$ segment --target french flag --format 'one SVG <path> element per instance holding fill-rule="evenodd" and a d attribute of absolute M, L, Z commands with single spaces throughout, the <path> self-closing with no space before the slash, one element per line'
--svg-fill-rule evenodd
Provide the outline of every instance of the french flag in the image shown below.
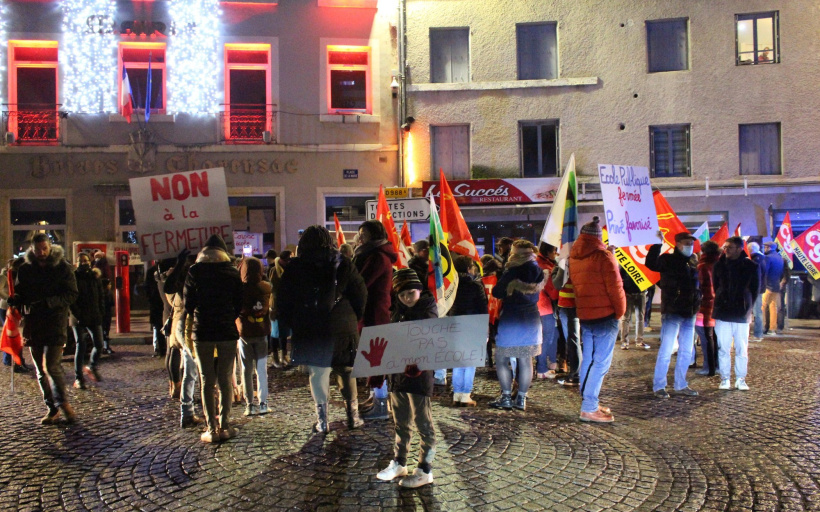
<path fill-rule="evenodd" d="M 126 69 L 123 65 L 123 73 L 121 85 L 121 113 L 126 119 L 128 123 L 131 123 L 131 118 L 133 113 L 132 92 Z"/>

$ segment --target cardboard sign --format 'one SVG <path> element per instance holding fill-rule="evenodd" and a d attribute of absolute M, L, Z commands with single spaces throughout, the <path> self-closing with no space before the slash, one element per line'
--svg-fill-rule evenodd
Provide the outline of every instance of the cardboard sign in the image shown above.
<path fill-rule="evenodd" d="M 130 179 L 131 196 L 135 212 L 138 244 L 145 259 L 161 259 L 175 257 L 184 247 L 194 253 L 198 252 L 212 235 L 217 234 L 223 238 L 230 252 L 233 246 L 231 219 L 228 203 L 224 168 L 217 168 Z"/>
<path fill-rule="evenodd" d="M 243 231 L 233 231 L 234 249 L 234 253 L 248 256 L 252 256 L 254 254 L 263 254 L 263 233 L 254 233 Z M 244 254 L 249 251 L 249 255 Z"/>
<path fill-rule="evenodd" d="M 484 366 L 485 362 L 489 315 L 483 314 L 439 318 L 366 327 L 362 331 L 354 365 L 353 376 L 358 377 L 399 373 L 403 373 L 408 365 L 416 365 L 421 370 L 430 370 L 460 367 L 473 367 Z"/>
<path fill-rule="evenodd" d="M 606 224 L 609 230 L 610 244 L 621 247 L 657 244 L 657 233 L 659 229 L 657 213 L 651 187 L 648 168 L 628 166 L 598 164 L 598 171 L 605 210 Z"/>

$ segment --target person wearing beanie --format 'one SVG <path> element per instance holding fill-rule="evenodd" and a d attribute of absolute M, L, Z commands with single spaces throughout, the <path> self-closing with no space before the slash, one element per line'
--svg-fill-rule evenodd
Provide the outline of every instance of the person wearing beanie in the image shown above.
<path fill-rule="evenodd" d="M 496 369 L 502 394 L 495 400 L 489 403 L 489 407 L 510 410 L 514 408 L 524 411 L 526 407 L 527 392 L 533 378 L 533 367 L 532 358 L 540 354 L 542 341 L 542 327 L 538 307 L 539 297 L 546 283 L 543 272 L 536 262 L 535 247 L 531 242 L 524 240 L 516 240 L 512 245 L 512 249 L 503 273 L 492 291 L 492 295 L 503 300 L 503 307 L 498 323 L 498 332 L 496 338 Z M 513 359 L 517 360 L 518 395 L 512 400 Z"/>
<path fill-rule="evenodd" d="M 202 442 L 211 443 L 226 440 L 236 435 L 236 430 L 230 424 L 229 419 L 233 397 L 232 378 L 239 334 L 235 323 L 241 310 L 243 297 L 243 287 L 239 271 L 234 265 L 225 243 L 218 235 L 212 235 L 198 255 L 195 263 L 190 267 L 183 290 L 184 304 L 194 346 L 195 356 L 201 378 L 201 394 L 207 429 L 201 436 Z M 216 407 L 215 387 L 218 383 L 220 394 L 220 407 Z"/>
<path fill-rule="evenodd" d="M 697 269 L 702 298 L 701 305 L 696 317 L 695 331 L 700 339 L 703 356 L 703 368 L 695 373 L 701 375 L 714 376 L 717 368 L 717 344 L 715 334 L 715 321 L 712 315 L 714 304 L 713 268 L 720 255 L 720 249 L 717 243 L 710 240 L 701 244 L 701 253 Z"/>
<path fill-rule="evenodd" d="M 377 474 L 377 478 L 384 481 L 390 481 L 401 477 L 398 485 L 408 488 L 417 488 L 433 482 L 432 463 L 435 455 L 436 437 L 433 425 L 431 399 L 434 385 L 434 372 L 430 370 L 420 371 L 416 365 L 408 365 L 402 373 L 392 374 L 389 379 L 390 399 L 396 434 L 395 438 L 394 457 L 388 466 Z M 435 300 L 431 294 L 425 290 L 415 271 L 405 267 L 394 272 L 392 282 L 394 291 L 398 300 L 391 317 L 392 322 L 399 322 L 437 318 L 438 314 Z M 407 460 L 412 438 L 412 424 L 419 433 L 421 452 L 418 459 L 418 464 L 412 475 L 408 476 Z"/>
<path fill-rule="evenodd" d="M 759 290 L 755 298 L 753 310 L 754 319 L 753 326 L 753 335 L 749 341 L 759 342 L 763 340 L 764 326 L 764 318 L 762 305 L 763 303 L 763 295 L 766 290 L 766 286 L 764 276 L 767 276 L 768 263 L 766 257 L 761 251 L 760 245 L 756 242 L 752 242 L 748 244 L 748 252 L 751 259 L 758 266 Z"/>
<path fill-rule="evenodd" d="M 687 371 L 693 360 L 696 315 L 700 308 L 702 295 L 700 290 L 697 266 L 698 259 L 694 252 L 695 237 L 686 232 L 675 234 L 675 250 L 671 253 L 661 255 L 662 243 L 651 245 L 645 260 L 647 268 L 659 273 L 661 277 L 657 284 L 661 291 L 661 322 L 660 345 L 656 362 L 653 381 L 653 392 L 657 398 L 668 399 L 670 395 L 666 390 L 668 380 L 667 376 L 676 340 L 678 344 L 678 349 L 674 375 L 674 392 L 681 395 L 697 396 L 698 392 L 689 387 L 686 376 Z M 663 234 L 658 232 L 659 239 L 663 240 Z"/>
<path fill-rule="evenodd" d="M 352 368 L 359 341 L 358 321 L 362 318 L 367 300 L 367 291 L 364 281 L 351 261 L 339 254 L 333 238 L 326 228 L 318 224 L 306 228 L 299 242 L 295 257 L 290 260 L 283 274 L 277 297 L 279 319 L 292 328 L 293 364 L 308 366 L 310 392 L 314 400 L 317 420 L 312 429 L 316 433 L 324 434 L 329 431 L 328 408 L 331 372 L 335 373 L 345 404 L 348 429 L 355 429 L 363 424 L 358 411 L 356 379 L 352 377 Z"/>
<path fill-rule="evenodd" d="M 619 321 L 626 311 L 626 300 L 617 262 L 613 254 L 603 243 L 599 217 L 595 216 L 592 221 L 583 225 L 578 238 L 573 244 L 570 254 L 569 270 L 574 292 L 577 317 L 580 321 L 583 352 L 582 361 L 579 372 L 580 390 L 582 397 L 580 420 L 586 422 L 609 423 L 615 420 L 610 409 L 599 404 L 599 396 L 603 381 L 610 367 L 619 328 Z"/>

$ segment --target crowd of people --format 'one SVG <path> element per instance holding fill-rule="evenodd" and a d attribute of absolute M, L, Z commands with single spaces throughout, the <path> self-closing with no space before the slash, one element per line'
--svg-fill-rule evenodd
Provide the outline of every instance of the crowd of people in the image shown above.
<path fill-rule="evenodd" d="M 180 402 L 180 427 L 203 426 L 200 440 L 210 444 L 238 435 L 230 421 L 232 404 L 244 403 L 244 416 L 268 415 L 268 363 L 277 368 L 299 365 L 306 370 L 316 413 L 313 433 L 329 432 L 328 403 L 333 375 L 344 400 L 348 429 L 360 428 L 365 422 L 393 418 L 396 434 L 392 461 L 376 478 L 413 488 L 431 483 L 436 444 L 431 399 L 435 386 L 446 383 L 447 369 L 423 370 L 411 364 L 398 373 L 368 379 L 369 397 L 362 406 L 352 369 L 362 328 L 438 317 L 437 303 L 428 283 L 432 267 L 428 240 L 414 242 L 408 268 L 394 269 L 399 257 L 379 220 L 361 223 L 354 244 L 338 246 L 326 227 L 315 225 L 304 230 L 294 251 L 267 251 L 266 262 L 250 257 L 234 259 L 221 237 L 213 235 L 198 254 L 183 252 L 150 268 L 146 277 L 155 357 L 164 357 L 171 398 Z M 500 392 L 487 406 L 504 411 L 527 410 L 527 393 L 534 379 L 555 379 L 563 386 L 580 389 L 580 421 L 610 424 L 615 415 L 598 401 L 619 337 L 622 349 L 651 347 L 645 341 L 654 289 L 643 290 L 618 266 L 613 247 L 604 244 L 598 216 L 583 226 L 570 251 L 561 253 L 550 244 L 500 238 L 497 254 L 482 256 L 480 265 L 468 256 L 456 254 L 453 264 L 460 278 L 449 316 L 488 314 L 487 366 L 495 366 Z M 702 375 L 720 375 L 719 389 L 747 391 L 748 343 L 783 328 L 778 312 L 790 269 L 773 246 L 763 254 L 758 245 L 733 236 L 722 246 L 704 241 L 695 255 L 695 237 L 680 232 L 671 251 L 662 254 L 662 243 L 650 247 L 645 266 L 660 274 L 660 340 L 652 385 L 654 397 L 669 399 L 667 375 L 673 354 L 677 353 L 672 393 L 693 397 L 699 394 L 688 385 L 687 372 L 695 366 L 697 339 L 702 349 Z M 77 419 L 67 399 L 61 359 L 69 332 L 76 341 L 74 388 L 85 389 L 87 380 L 100 382 L 100 354 L 111 353 L 109 334 L 113 304 L 105 255 L 79 254 L 74 268 L 45 234 L 37 234 L 25 256 L 11 261 L 3 270 L 0 311 L 13 306 L 24 314 L 23 332 L 47 410 L 41 424 Z M 453 407 L 476 407 L 472 394 L 476 368 L 452 368 Z M 413 427 L 419 433 L 421 452 L 412 475 L 407 468 Z M 195 390 L 199 382 L 202 416 L 196 415 Z M 734 351 L 734 384 L 732 380 L 732 347 Z"/>

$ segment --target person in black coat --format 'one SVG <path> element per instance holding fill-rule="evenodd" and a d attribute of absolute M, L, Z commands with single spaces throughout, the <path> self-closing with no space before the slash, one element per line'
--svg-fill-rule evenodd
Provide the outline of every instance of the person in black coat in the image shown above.
<path fill-rule="evenodd" d="M 728 239 L 725 245 L 724 253 L 713 267 L 713 281 L 715 293 L 713 316 L 716 322 L 715 329 L 718 346 L 718 365 L 721 376 L 720 390 L 731 390 L 731 360 L 730 351 L 734 341 L 735 361 L 736 389 L 745 391 L 749 389 L 745 381 L 747 373 L 748 355 L 749 323 L 756 296 L 759 290 L 759 277 L 757 265 L 749 258 L 744 250 L 742 238 L 735 236 Z"/>
<path fill-rule="evenodd" d="M 435 454 L 436 439 L 432 417 L 431 399 L 434 385 L 434 372 L 430 370 L 420 371 L 416 365 L 408 365 L 403 373 L 391 375 L 389 380 L 390 398 L 396 432 L 394 458 L 388 466 L 377 474 L 378 480 L 389 481 L 403 476 L 398 485 L 413 489 L 433 482 L 432 465 Z M 396 294 L 398 301 L 391 317 L 391 322 L 398 322 L 438 318 L 436 301 L 420 281 L 416 272 L 408 267 L 395 271 L 393 278 L 393 290 Z M 412 435 L 412 423 L 421 437 L 418 465 L 411 476 L 407 476 L 407 457 L 410 447 Z"/>
<path fill-rule="evenodd" d="M 323 226 L 315 225 L 307 228 L 300 239 L 296 257 L 291 259 L 282 275 L 277 297 L 279 318 L 292 328 L 293 363 L 308 366 L 310 377 L 310 389 L 316 405 L 317 421 L 313 428 L 314 432 L 324 433 L 328 431 L 327 407 L 331 369 L 336 374 L 346 406 L 348 428 L 353 429 L 362 425 L 358 410 L 356 381 L 351 375 L 359 339 L 358 322 L 363 316 L 368 293 L 363 279 L 351 261 L 339 253 L 329 232 Z"/>
<path fill-rule="evenodd" d="M 184 286 L 184 304 L 190 326 L 196 359 L 201 379 L 201 394 L 208 430 L 202 434 L 201 441 L 209 443 L 228 439 L 236 435 L 235 429 L 228 424 L 233 397 L 232 376 L 237 350 L 238 330 L 235 322 L 241 310 L 243 291 L 240 273 L 233 263 L 224 241 L 217 235 L 213 235 L 199 253 L 195 264 L 190 267 Z M 220 392 L 220 403 L 218 421 L 215 398 L 215 386 L 218 382 Z M 215 352 L 217 360 L 215 369 Z"/>
<path fill-rule="evenodd" d="M 84 372 L 93 382 L 99 382 L 101 378 L 97 367 L 103 348 L 103 331 L 102 327 L 103 317 L 106 309 L 105 294 L 99 274 L 99 270 L 92 268 L 90 256 L 85 253 L 80 253 L 78 257 L 78 265 L 75 274 L 79 294 L 77 299 L 70 307 L 71 313 L 77 319 L 77 324 L 74 328 L 76 341 L 74 366 L 75 372 L 74 388 L 85 389 Z M 83 369 L 83 364 L 85 356 L 87 335 L 91 336 L 93 345 L 88 366 Z"/>
<path fill-rule="evenodd" d="M 459 255 L 454 258 L 453 264 L 459 275 L 458 285 L 454 302 L 448 314 L 450 316 L 487 314 L 488 302 L 484 287 L 481 281 L 476 281 L 477 267 L 469 256 Z M 457 367 L 452 370 L 453 406 L 466 406 L 473 407 L 477 405 L 471 397 L 476 367 Z"/>

